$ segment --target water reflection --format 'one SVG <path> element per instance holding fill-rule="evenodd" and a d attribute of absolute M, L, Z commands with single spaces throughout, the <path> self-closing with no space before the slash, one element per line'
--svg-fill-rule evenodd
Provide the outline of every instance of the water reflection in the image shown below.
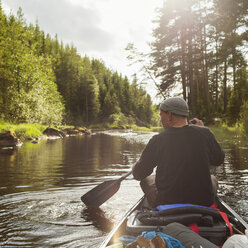
<path fill-rule="evenodd" d="M 41 141 L 36 144 L 29 142 L 24 143 L 22 147 L 16 150 L 0 150 L 0 247 L 97 247 L 115 223 L 119 221 L 125 213 L 142 195 L 138 182 L 129 177 L 123 181 L 119 190 L 113 197 L 96 210 L 86 208 L 80 201 L 80 197 L 97 185 L 105 180 L 116 179 L 128 172 L 140 155 L 145 145 L 154 134 L 140 134 L 129 132 L 120 132 L 116 131 L 97 133 L 96 135 L 67 137 L 59 140 Z M 216 168 L 216 173 L 220 183 L 219 193 L 239 214 L 248 219 L 248 163 L 248 145 L 239 143 L 233 143 L 225 139 L 222 143 L 226 153 L 225 165 Z"/>
<path fill-rule="evenodd" d="M 220 186 L 219 193 L 225 201 L 241 215 L 244 219 L 248 220 L 248 211 L 247 213 L 248 205 L 248 162 L 247 164 L 248 158 L 248 148 L 247 141 L 243 140 L 242 142 L 234 142 L 228 141 L 223 142 L 223 147 L 225 151 L 226 155 L 225 159 L 224 166 L 218 167 L 216 171 Z"/>

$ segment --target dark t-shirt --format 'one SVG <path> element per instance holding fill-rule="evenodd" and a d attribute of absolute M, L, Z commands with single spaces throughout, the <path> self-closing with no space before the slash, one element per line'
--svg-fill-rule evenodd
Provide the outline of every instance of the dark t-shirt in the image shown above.
<path fill-rule="evenodd" d="M 223 163 L 224 159 L 224 153 L 211 131 L 205 127 L 191 125 L 187 125 L 181 128 L 167 128 L 159 134 L 152 137 L 143 152 L 139 160 L 135 165 L 133 173 L 135 179 L 139 180 L 143 179 L 152 173 L 154 168 L 157 167 L 156 172 L 156 185 L 158 190 L 157 205 L 163 204 L 188 203 L 209 206 L 213 203 L 213 193 L 209 165 L 217 166 Z"/>

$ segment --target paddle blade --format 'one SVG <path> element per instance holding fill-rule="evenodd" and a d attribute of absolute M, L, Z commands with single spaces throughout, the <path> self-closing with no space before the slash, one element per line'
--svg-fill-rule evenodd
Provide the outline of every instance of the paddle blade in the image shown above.
<path fill-rule="evenodd" d="M 120 186 L 120 180 L 111 180 L 102 183 L 91 190 L 85 194 L 81 197 L 82 202 L 87 206 L 94 207 L 98 207 L 108 200 L 111 197 L 119 190 Z"/>

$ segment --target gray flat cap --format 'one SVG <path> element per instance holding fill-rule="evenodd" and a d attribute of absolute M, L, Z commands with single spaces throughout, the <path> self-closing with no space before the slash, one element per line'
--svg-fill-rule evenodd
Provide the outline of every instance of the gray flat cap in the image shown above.
<path fill-rule="evenodd" d="M 188 105 L 184 99 L 182 98 L 177 97 L 173 97 L 165 100 L 161 103 L 160 108 L 162 110 L 165 112 L 170 112 L 177 115 L 188 117 L 189 115 L 189 110 Z"/>

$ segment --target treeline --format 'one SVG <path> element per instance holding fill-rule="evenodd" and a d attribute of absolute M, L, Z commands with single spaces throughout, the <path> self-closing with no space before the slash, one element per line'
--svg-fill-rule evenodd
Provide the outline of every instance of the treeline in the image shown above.
<path fill-rule="evenodd" d="M 57 37 L 53 38 L 40 29 L 38 23 L 27 25 L 20 8 L 16 17 L 13 15 L 6 16 L 1 7 L 0 1 L 0 119 L 7 121 L 19 123 L 22 122 L 48 124 L 61 124 L 88 125 L 93 123 L 112 122 L 120 122 L 128 124 L 135 122 L 140 125 L 150 125 L 154 123 L 153 110 L 154 107 L 150 97 L 143 88 L 138 85 L 135 78 L 131 84 L 127 78 L 116 72 L 109 70 L 105 65 L 103 61 L 80 56 L 74 46 L 59 42 Z"/>
<path fill-rule="evenodd" d="M 228 122 L 228 124 L 234 124 L 239 120 L 248 127 L 248 76 L 247 72 L 248 32 L 248 0 L 166 0 L 163 7 L 159 10 L 153 35 L 155 39 L 151 45 L 152 51 L 150 55 L 152 59 L 152 69 L 157 77 L 161 79 L 160 87 L 166 94 L 173 89 L 180 86 L 183 97 L 188 100 L 192 115 L 196 115 L 205 120 L 210 121 L 215 117 L 220 117 Z"/>

